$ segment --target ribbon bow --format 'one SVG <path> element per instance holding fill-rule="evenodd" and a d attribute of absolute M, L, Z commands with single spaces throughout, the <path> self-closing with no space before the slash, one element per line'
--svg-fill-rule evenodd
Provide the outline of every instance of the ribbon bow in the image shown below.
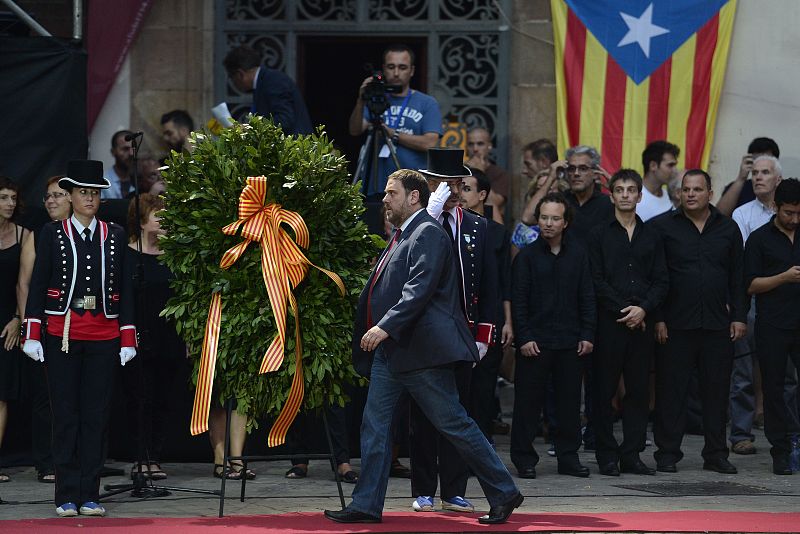
<path fill-rule="evenodd" d="M 265 204 L 268 180 L 263 176 L 246 178 L 247 184 L 239 197 L 238 220 L 221 229 L 224 234 L 235 236 L 241 227 L 242 241 L 225 252 L 220 263 L 221 269 L 228 269 L 241 257 L 251 243 L 258 242 L 261 248 L 261 270 L 278 331 L 262 359 L 259 374 L 279 370 L 284 358 L 286 330 L 287 299 L 292 308 L 295 321 L 296 368 L 287 400 L 269 433 L 267 444 L 271 447 L 284 443 L 286 434 L 301 406 L 304 393 L 302 366 L 302 347 L 299 314 L 296 298 L 292 292 L 306 276 L 310 266 L 323 272 L 335 282 L 341 294 L 345 294 L 344 284 L 337 274 L 315 265 L 306 258 L 301 249 L 309 247 L 309 232 L 304 220 L 298 213 L 282 209 L 278 204 Z M 190 429 L 193 436 L 208 430 L 208 419 L 221 320 L 221 292 L 215 292 L 212 296 L 206 328 Z M 296 242 L 281 225 L 286 224 L 294 231 Z"/>

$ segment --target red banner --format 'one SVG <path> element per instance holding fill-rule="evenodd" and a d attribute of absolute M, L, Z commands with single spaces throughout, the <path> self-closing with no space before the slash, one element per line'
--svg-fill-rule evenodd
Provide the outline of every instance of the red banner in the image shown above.
<path fill-rule="evenodd" d="M 126 56 L 143 23 L 144 19 L 152 4 L 152 0 L 144 0 L 125 2 L 114 0 L 94 0 L 88 3 L 88 19 L 86 41 L 88 56 L 87 81 L 87 127 L 91 130 L 114 83 Z"/>

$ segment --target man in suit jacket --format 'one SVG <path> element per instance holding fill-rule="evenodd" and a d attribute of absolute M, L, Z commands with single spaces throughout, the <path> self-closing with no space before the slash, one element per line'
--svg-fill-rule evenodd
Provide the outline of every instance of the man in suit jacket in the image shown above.
<path fill-rule="evenodd" d="M 223 62 L 229 77 L 234 85 L 240 92 L 253 93 L 252 113 L 272 118 L 276 125 L 280 125 L 285 133 L 291 135 L 312 133 L 313 127 L 303 98 L 295 84 L 286 74 L 262 65 L 260 55 L 254 50 L 244 45 L 233 49 L 227 54 Z"/>
<path fill-rule="evenodd" d="M 362 471 L 348 507 L 340 511 L 325 511 L 325 516 L 334 521 L 346 523 L 380 523 L 391 460 L 390 428 L 393 410 L 402 392 L 406 390 L 423 409 L 436 427 L 456 448 L 479 479 L 491 507 L 490 512 L 478 520 L 482 523 L 503 523 L 523 499 L 509 473 L 478 428 L 459 403 L 452 366 L 460 361 L 478 362 L 478 353 L 460 306 L 451 243 L 441 226 L 424 211 L 429 195 L 425 179 L 415 170 L 398 170 L 388 178 L 384 202 L 387 218 L 397 230 L 377 263 L 359 300 L 353 340 L 354 368 L 371 379 L 361 430 Z"/>

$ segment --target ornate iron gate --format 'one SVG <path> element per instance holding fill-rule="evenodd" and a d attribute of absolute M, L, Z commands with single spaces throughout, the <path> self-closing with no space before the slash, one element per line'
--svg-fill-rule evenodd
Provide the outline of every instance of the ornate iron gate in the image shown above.
<path fill-rule="evenodd" d="M 216 28 L 215 49 L 217 65 L 228 49 L 244 43 L 260 51 L 269 67 L 282 70 L 296 79 L 297 71 L 297 37 L 313 35 L 337 35 L 360 36 L 397 34 L 427 38 L 428 91 L 439 101 L 444 116 L 450 115 L 468 127 L 483 126 L 493 133 L 496 146 L 504 148 L 496 153 L 497 164 L 508 167 L 508 94 L 510 63 L 510 37 L 504 13 L 510 13 L 511 0 L 216 0 Z M 234 104 L 234 115 L 251 97 L 240 94 L 227 80 L 223 69 L 219 68 L 215 80 L 215 100 Z"/>

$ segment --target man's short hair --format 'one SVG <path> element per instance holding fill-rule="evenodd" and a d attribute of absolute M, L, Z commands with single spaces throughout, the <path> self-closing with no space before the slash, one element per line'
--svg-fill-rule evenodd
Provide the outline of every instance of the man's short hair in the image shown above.
<path fill-rule="evenodd" d="M 414 190 L 419 191 L 419 201 L 423 208 L 427 207 L 430 196 L 427 181 L 423 175 L 417 171 L 409 169 L 400 169 L 390 174 L 387 179 L 399 180 L 402 184 L 407 194 Z"/>
<path fill-rule="evenodd" d="M 685 170 L 681 184 L 681 188 L 683 186 L 683 182 L 688 176 L 699 175 L 704 177 L 707 187 L 708 191 L 712 191 L 712 181 L 711 177 L 705 170 L 697 168 Z"/>
<path fill-rule="evenodd" d="M 633 181 L 636 185 L 639 192 L 641 193 L 643 188 L 642 178 L 636 170 L 623 168 L 613 174 L 608 183 L 608 189 L 612 192 L 616 182 L 628 180 L 629 181 Z"/>
<path fill-rule="evenodd" d="M 386 56 L 391 52 L 397 53 L 406 52 L 409 54 L 411 67 L 415 65 L 415 53 L 408 45 L 400 43 L 395 43 L 387 46 L 384 50 L 381 56 L 382 64 L 385 64 Z"/>
<path fill-rule="evenodd" d="M 572 156 L 579 155 L 586 155 L 590 156 L 592 166 L 599 166 L 601 159 L 599 152 L 593 147 L 586 145 L 576 145 L 578 146 L 571 147 L 567 150 L 565 155 L 565 159 L 569 160 Z"/>
<path fill-rule="evenodd" d="M 163 125 L 171 121 L 178 127 L 185 127 L 190 131 L 194 131 L 194 123 L 190 115 L 184 110 L 176 109 L 163 114 L 159 123 Z"/>
<path fill-rule="evenodd" d="M 777 157 L 772 156 L 763 154 L 754 159 L 753 163 L 760 161 L 768 161 L 772 162 L 773 166 L 773 172 L 778 176 L 782 176 L 782 167 Z"/>
<path fill-rule="evenodd" d="M 553 203 L 562 204 L 564 207 L 564 219 L 568 224 L 572 222 L 573 218 L 573 209 L 563 194 L 559 192 L 552 192 L 545 195 L 538 203 L 535 209 L 534 218 L 538 221 L 542 205 L 546 203 Z"/>
<path fill-rule="evenodd" d="M 476 179 L 478 191 L 486 191 L 487 200 L 491 189 L 491 181 L 483 171 L 479 169 L 475 168 L 469 167 L 472 173 L 472 177 Z"/>
<path fill-rule="evenodd" d="M 646 174 L 649 172 L 649 166 L 652 161 L 659 165 L 663 159 L 664 154 L 671 154 L 677 159 L 680 154 L 680 150 L 678 146 L 663 140 L 655 141 L 647 145 L 642 154 L 643 173 Z"/>
<path fill-rule="evenodd" d="M 758 137 L 753 139 L 748 146 L 748 154 L 764 154 L 768 153 L 777 158 L 780 158 L 780 150 L 777 143 L 773 139 L 766 137 Z"/>
<path fill-rule="evenodd" d="M 223 61 L 223 65 L 229 76 L 239 70 L 249 70 L 261 66 L 261 56 L 257 51 L 250 47 L 246 46 L 239 46 L 230 50 L 225 57 Z"/>
<path fill-rule="evenodd" d="M 779 208 L 784 204 L 791 204 L 793 205 L 800 204 L 800 181 L 796 178 L 788 178 L 782 180 L 778 185 L 775 192 L 774 199 L 775 204 Z"/>
<path fill-rule="evenodd" d="M 523 148 L 523 152 L 531 152 L 533 159 L 537 159 L 547 158 L 551 164 L 552 163 L 558 160 L 558 156 L 557 149 L 554 143 L 548 139 L 542 138 L 527 144 Z"/>
<path fill-rule="evenodd" d="M 128 130 L 121 130 L 116 132 L 112 135 L 111 142 L 111 147 L 112 149 L 116 148 L 118 139 L 119 137 L 123 137 L 127 135 L 132 135 L 133 133 L 132 131 Z"/>

